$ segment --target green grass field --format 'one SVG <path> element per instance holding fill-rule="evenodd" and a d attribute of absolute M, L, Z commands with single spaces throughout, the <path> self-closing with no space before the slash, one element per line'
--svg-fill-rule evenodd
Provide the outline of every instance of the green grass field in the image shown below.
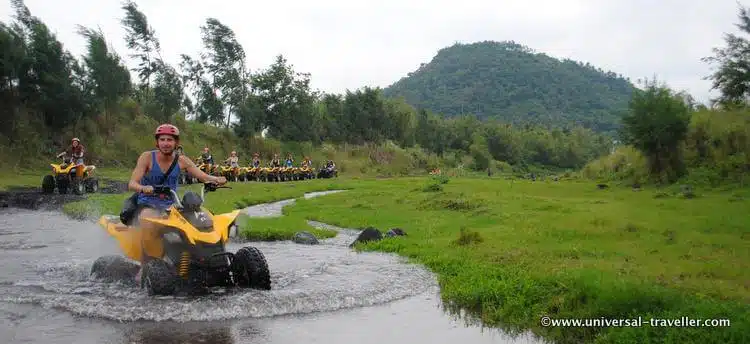
<path fill-rule="evenodd" d="M 454 306 L 472 310 L 485 324 L 513 331 L 529 328 L 559 343 L 595 342 L 600 343 L 750 343 L 750 190 L 718 191 L 696 190 L 697 198 L 685 198 L 673 189 L 635 191 L 623 188 L 597 189 L 594 183 L 577 181 L 537 181 L 479 178 L 423 178 L 313 180 L 282 183 L 229 183 L 232 188 L 208 194 L 207 207 L 218 213 L 242 206 L 302 196 L 305 192 L 338 189 L 350 190 L 309 200 L 301 199 L 285 209 L 283 217 L 245 220 L 242 231 L 245 236 L 261 240 L 289 239 L 298 230 L 312 230 L 304 221 L 310 219 L 345 227 L 375 226 L 383 231 L 393 227 L 403 228 L 409 235 L 366 245 L 361 249 L 394 252 L 424 264 L 438 274 L 444 299 Z M 681 318 L 729 318 L 732 327 L 702 328 L 697 327 L 543 328 L 538 324 L 543 314 L 556 318 Z M 94 217 L 104 213 L 118 214 L 125 195 L 91 195 L 87 201 L 67 204 L 64 212 L 77 217 Z M 316 230 L 318 236 L 332 236 L 332 232 Z"/>

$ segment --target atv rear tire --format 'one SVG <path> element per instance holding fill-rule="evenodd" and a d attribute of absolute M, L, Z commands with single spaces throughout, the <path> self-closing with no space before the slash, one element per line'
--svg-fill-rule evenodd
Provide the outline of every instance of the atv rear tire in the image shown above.
<path fill-rule="evenodd" d="M 147 262 L 143 268 L 141 279 L 141 287 L 147 289 L 149 295 L 170 295 L 174 293 L 177 285 L 178 277 L 174 270 L 170 267 L 166 261 L 159 259 L 154 259 Z"/>
<path fill-rule="evenodd" d="M 55 186 L 55 181 L 54 177 L 50 175 L 46 175 L 43 179 L 42 184 L 42 189 L 43 193 L 49 194 L 54 192 Z"/>
<path fill-rule="evenodd" d="M 271 290 L 271 285 L 270 274 L 267 262 L 264 256 L 260 250 L 251 246 L 247 246 L 240 249 L 235 253 L 232 267 L 232 271 L 236 282 L 239 287 L 266 290 Z"/>

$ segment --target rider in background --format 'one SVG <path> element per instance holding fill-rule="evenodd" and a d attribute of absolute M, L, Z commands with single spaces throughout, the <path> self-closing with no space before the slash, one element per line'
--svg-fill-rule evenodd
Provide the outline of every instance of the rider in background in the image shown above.
<path fill-rule="evenodd" d="M 261 162 L 259 158 L 259 152 L 258 154 L 257 152 L 253 154 L 252 167 L 256 168 L 260 167 L 261 163 Z"/>
<path fill-rule="evenodd" d="M 210 152 L 208 147 L 204 147 L 203 152 L 200 157 L 203 163 L 213 165 L 213 158 Z"/>
<path fill-rule="evenodd" d="M 74 137 L 71 142 L 71 145 L 67 149 L 67 150 L 57 155 L 58 159 L 59 158 L 66 155 L 70 156 L 70 162 L 76 164 L 83 164 L 84 162 L 83 158 L 85 151 L 85 147 L 81 144 L 79 139 L 76 137 Z"/>
<path fill-rule="evenodd" d="M 302 167 L 311 168 L 312 168 L 312 162 L 309 156 L 305 156 L 301 164 Z"/>
<path fill-rule="evenodd" d="M 292 155 L 292 153 L 288 153 L 287 158 L 285 161 L 285 163 L 286 167 L 290 168 L 293 167 L 293 163 L 294 161 Z"/>
<path fill-rule="evenodd" d="M 279 160 L 278 154 L 274 154 L 272 159 L 270 163 L 271 167 L 281 167 L 280 158 Z"/>
<path fill-rule="evenodd" d="M 226 163 L 228 162 L 231 168 L 238 168 L 239 166 L 239 159 L 236 151 L 232 151 L 230 154 L 230 157 L 225 160 L 224 162 Z"/>

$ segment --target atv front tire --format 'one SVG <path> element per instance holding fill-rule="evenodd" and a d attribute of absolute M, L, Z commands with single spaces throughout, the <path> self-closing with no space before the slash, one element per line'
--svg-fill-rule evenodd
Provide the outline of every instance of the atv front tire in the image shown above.
<path fill-rule="evenodd" d="M 53 176 L 51 175 L 47 175 L 43 178 L 42 185 L 42 189 L 43 193 L 49 194 L 54 192 L 55 186 L 55 180 Z"/>
<path fill-rule="evenodd" d="M 82 181 L 78 180 L 73 180 L 71 184 L 74 194 L 79 195 L 83 195 L 85 191 L 85 187 Z"/>
<path fill-rule="evenodd" d="M 141 287 L 147 289 L 149 295 L 170 295 L 174 293 L 177 285 L 178 277 L 174 270 L 170 267 L 166 261 L 159 259 L 154 259 L 147 262 L 143 268 L 141 278 Z"/>
<path fill-rule="evenodd" d="M 264 256 L 260 250 L 251 246 L 247 246 L 240 249 L 235 253 L 232 265 L 232 271 L 236 282 L 239 287 L 266 290 L 271 290 L 271 285 L 270 274 L 267 262 Z"/>

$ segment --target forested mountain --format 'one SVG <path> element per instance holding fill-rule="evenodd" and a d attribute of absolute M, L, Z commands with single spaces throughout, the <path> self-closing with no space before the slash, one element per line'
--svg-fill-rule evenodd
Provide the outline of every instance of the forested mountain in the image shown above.
<path fill-rule="evenodd" d="M 486 41 L 469 44 L 457 44 L 440 50 L 432 60 L 385 89 L 383 94 L 388 97 L 404 97 L 408 104 L 448 116 L 471 113 L 483 118 L 494 118 L 516 124 L 530 123 L 548 126 L 569 127 L 577 124 L 598 131 L 609 131 L 619 126 L 619 120 L 623 111 L 627 111 L 627 105 L 634 86 L 621 76 L 577 61 L 556 59 L 513 42 L 500 42 Z"/>

